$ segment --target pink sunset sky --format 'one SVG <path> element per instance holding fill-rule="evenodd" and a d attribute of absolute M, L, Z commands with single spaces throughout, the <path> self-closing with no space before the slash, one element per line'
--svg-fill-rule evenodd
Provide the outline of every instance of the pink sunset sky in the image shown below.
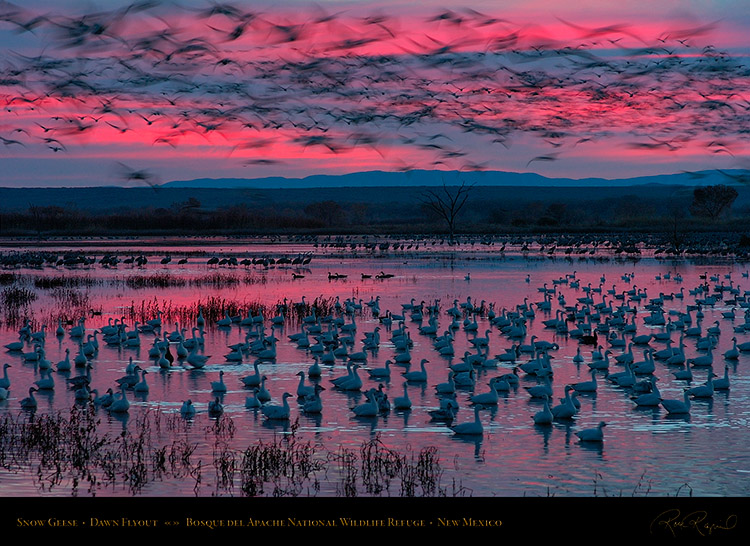
<path fill-rule="evenodd" d="M 538 1 L 418 2 L 407 8 L 396 2 L 141 2 L 0 2 L 0 103 L 0 186 L 132 185 L 199 178 L 286 176 L 292 177 L 374 170 L 397 171 L 421 169 L 535 172 L 549 177 L 614 178 L 710 169 L 733 169 L 750 167 L 750 15 L 740 2 L 578 2 Z"/>

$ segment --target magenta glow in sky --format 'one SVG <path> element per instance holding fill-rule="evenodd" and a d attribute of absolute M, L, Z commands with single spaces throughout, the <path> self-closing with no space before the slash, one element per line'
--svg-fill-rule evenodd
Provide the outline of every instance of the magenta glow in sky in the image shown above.
<path fill-rule="evenodd" d="M 715 168 L 747 168 L 750 160 L 750 78 L 748 17 L 737 2 L 619 3 L 609 10 L 600 3 L 523 2 L 425 3 L 406 9 L 383 3 L 163 3 L 150 1 L 83 3 L 0 3 L 0 104 L 0 186 L 61 186 L 146 183 L 204 177 L 305 176 L 309 174 L 411 169 L 532 171 L 549 176 L 613 178 Z"/>

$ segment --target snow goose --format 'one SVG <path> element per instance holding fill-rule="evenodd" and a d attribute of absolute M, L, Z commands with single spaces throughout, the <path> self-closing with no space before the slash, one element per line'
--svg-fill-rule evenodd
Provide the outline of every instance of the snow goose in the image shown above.
<path fill-rule="evenodd" d="M 258 398 L 257 394 L 259 389 L 254 387 L 252 396 L 247 396 L 245 400 L 245 408 L 250 409 L 257 409 L 262 406 L 262 402 Z"/>
<path fill-rule="evenodd" d="M 300 378 L 296 392 L 298 397 L 303 398 L 310 396 L 314 396 L 315 392 L 315 385 L 306 385 L 305 380 L 305 372 L 300 370 L 297 374 Z"/>
<path fill-rule="evenodd" d="M 694 358 L 688 359 L 688 364 L 693 364 L 691 365 L 701 367 L 704 366 L 711 366 L 713 363 L 713 353 L 712 355 L 713 348 L 709 346 L 707 355 L 702 355 Z"/>
<path fill-rule="evenodd" d="M 209 402 L 208 407 L 208 412 L 211 417 L 219 417 L 224 412 L 224 408 L 220 401 L 219 397 L 215 397 L 215 399 Z"/>
<path fill-rule="evenodd" d="M 652 376 L 651 381 L 652 388 L 651 392 L 631 397 L 631 400 L 639 407 L 652 407 L 659 406 L 663 400 L 656 384 L 656 378 Z"/>
<path fill-rule="evenodd" d="M 394 409 L 399 410 L 410 410 L 412 406 L 412 402 L 408 395 L 407 382 L 403 382 L 403 396 L 398 397 L 394 398 Z"/>
<path fill-rule="evenodd" d="M 144 369 L 145 370 L 141 370 L 141 380 L 133 386 L 133 391 L 141 393 L 145 393 L 149 392 L 149 386 L 147 382 L 146 377 L 148 371 Z"/>
<path fill-rule="evenodd" d="M 224 372 L 223 370 L 219 372 L 219 380 L 211 382 L 211 390 L 216 393 L 223 393 L 227 391 L 226 385 L 223 380 Z"/>
<path fill-rule="evenodd" d="M 685 367 L 677 371 L 673 372 L 673 377 L 678 380 L 692 381 L 693 377 L 692 369 L 689 367 Z"/>
<path fill-rule="evenodd" d="M 194 416 L 196 412 L 196 408 L 192 402 L 193 401 L 189 399 L 184 401 L 181 407 L 180 412 L 183 417 L 189 418 Z"/>
<path fill-rule="evenodd" d="M 121 389 L 119 395 L 112 402 L 109 406 L 109 411 L 113 413 L 124 413 L 129 411 L 130 404 L 127 398 L 126 389 L 125 385 L 121 385 Z"/>
<path fill-rule="evenodd" d="M 550 381 L 548 377 L 543 377 L 543 384 L 529 387 L 524 387 L 532 398 L 542 398 L 545 396 L 552 396 L 552 389 Z"/>
<path fill-rule="evenodd" d="M 34 394 L 38 389 L 35 387 L 30 387 L 28 393 L 29 393 L 28 397 L 24 398 L 20 401 L 20 404 L 23 409 L 36 409 L 38 404 Z"/>
<path fill-rule="evenodd" d="M 262 407 L 261 410 L 262 414 L 268 419 L 273 420 L 287 420 L 290 416 L 290 408 L 287 399 L 292 396 L 290 393 L 286 392 L 282 395 L 282 405 L 267 405 Z"/>
<path fill-rule="evenodd" d="M 55 386 L 53 378 L 48 370 L 43 370 L 40 379 L 36 380 L 34 383 L 37 387 L 38 390 L 54 390 L 54 386 Z"/>
<path fill-rule="evenodd" d="M 351 367 L 348 376 L 336 378 L 332 381 L 335 387 L 342 390 L 349 390 L 353 391 L 360 390 L 363 384 L 358 371 L 360 367 L 359 364 L 354 363 Z"/>
<path fill-rule="evenodd" d="M 65 358 L 57 363 L 56 368 L 58 372 L 64 372 L 72 370 L 72 366 L 69 355 L 70 353 L 70 349 L 66 347 L 65 354 Z"/>
<path fill-rule="evenodd" d="M 483 434 L 483 427 L 479 417 L 479 413 L 481 406 L 478 405 L 474 407 L 474 420 L 472 421 L 450 426 L 450 429 L 457 435 L 466 435 L 477 436 Z"/>
<path fill-rule="evenodd" d="M 209 360 L 210 356 L 204 355 L 199 355 L 197 352 L 198 347 L 196 344 L 192 349 L 186 360 L 188 364 L 194 368 L 203 368 Z"/>
<path fill-rule="evenodd" d="M 319 385 L 315 385 L 315 391 L 313 396 L 306 398 L 303 402 L 301 408 L 304 413 L 317 414 L 321 414 L 323 407 L 322 400 L 319 394 L 323 390 L 323 387 Z"/>
<path fill-rule="evenodd" d="M 542 410 L 534 414 L 532 417 L 535 425 L 548 425 L 552 423 L 554 416 L 550 409 L 549 404 L 549 396 L 545 396 L 543 400 L 544 405 Z"/>
<path fill-rule="evenodd" d="M 729 366 L 725 364 L 724 371 L 724 376 L 713 380 L 713 386 L 714 390 L 729 390 L 730 386 L 729 373 L 728 375 Z"/>
<path fill-rule="evenodd" d="M 571 385 L 574 389 L 576 391 L 580 393 L 595 393 L 597 389 L 596 373 L 592 369 L 591 376 L 593 378 L 589 381 L 574 383 Z"/>
<path fill-rule="evenodd" d="M 740 351 L 737 345 L 737 338 L 733 336 L 732 340 L 733 344 L 732 348 L 731 348 L 724 353 L 724 358 L 730 360 L 735 360 L 739 359 L 739 355 Z"/>
<path fill-rule="evenodd" d="M 8 368 L 13 367 L 8 363 L 3 364 L 3 375 L 0 379 L 0 388 L 9 389 L 11 385 L 11 382 L 8 375 Z"/>
<path fill-rule="evenodd" d="M 576 434 L 581 442 L 603 442 L 603 429 L 606 425 L 605 421 L 601 421 L 595 428 L 591 428 L 582 430 L 576 433 Z"/>
<path fill-rule="evenodd" d="M 488 392 L 481 393 L 470 397 L 469 401 L 473 404 L 482 405 L 497 405 L 499 401 L 499 395 L 496 387 L 497 383 L 502 381 L 500 379 L 495 377 L 490 380 L 489 385 L 490 388 Z"/>
<path fill-rule="evenodd" d="M 449 394 L 455 392 L 456 386 L 454 379 L 455 372 L 449 370 L 448 377 L 448 381 L 444 383 L 440 383 L 435 386 L 436 394 Z"/>
<path fill-rule="evenodd" d="M 427 382 L 427 374 L 425 364 L 430 361 L 427 359 L 422 359 L 420 363 L 420 371 L 407 371 L 402 373 L 402 375 L 407 381 L 414 382 Z"/>
<path fill-rule="evenodd" d="M 378 415 L 379 411 L 378 405 L 375 399 L 374 391 L 371 389 L 366 392 L 367 402 L 357 405 L 352 408 L 353 413 L 358 417 L 374 417 Z"/>
<path fill-rule="evenodd" d="M 714 391 L 713 378 L 718 376 L 709 369 L 707 381 L 703 384 L 691 388 L 687 391 L 689 395 L 695 398 L 710 398 L 714 396 Z"/>
<path fill-rule="evenodd" d="M 378 379 L 376 380 L 386 379 L 390 378 L 391 373 L 390 366 L 393 362 L 390 360 L 386 360 L 383 368 L 376 368 L 368 370 L 369 377 L 372 379 Z"/>
<path fill-rule="evenodd" d="M 565 385 L 565 397 L 562 399 L 560 404 L 555 406 L 550 409 L 554 419 L 570 419 L 578 412 L 573 402 L 570 394 L 573 389 L 572 385 Z"/>
<path fill-rule="evenodd" d="M 684 400 L 668 399 L 662 400 L 661 404 L 668 413 L 670 415 L 687 415 L 690 411 L 690 401 L 688 389 L 685 389 L 684 394 Z"/>

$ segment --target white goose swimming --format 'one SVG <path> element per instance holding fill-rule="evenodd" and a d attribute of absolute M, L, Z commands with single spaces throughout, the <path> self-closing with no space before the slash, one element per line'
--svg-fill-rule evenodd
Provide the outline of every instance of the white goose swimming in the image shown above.
<path fill-rule="evenodd" d="M 465 435 L 474 436 L 483 435 L 483 426 L 480 420 L 479 413 L 481 406 L 477 404 L 474 408 L 474 421 L 454 425 L 449 427 L 456 435 Z"/>
<path fill-rule="evenodd" d="M 408 395 L 408 386 L 407 382 L 403 382 L 403 396 L 397 397 L 394 398 L 394 409 L 399 410 L 410 410 L 412 407 L 412 402 Z"/>
<path fill-rule="evenodd" d="M 142 369 L 141 372 L 141 377 L 140 381 L 133 386 L 133 391 L 141 393 L 145 393 L 149 392 L 149 386 L 146 377 L 148 370 Z"/>
<path fill-rule="evenodd" d="M 242 383 L 247 387 L 256 387 L 260 385 L 261 381 L 261 375 L 259 371 L 259 361 L 256 360 L 253 364 L 254 369 L 254 373 L 248 375 L 241 378 Z"/>
<path fill-rule="evenodd" d="M 38 389 L 35 387 L 30 387 L 28 393 L 28 397 L 24 398 L 20 402 L 20 404 L 23 409 L 29 409 L 31 410 L 36 409 L 38 404 L 34 394 Z"/>
<path fill-rule="evenodd" d="M 318 378 L 322 375 L 322 370 L 320 364 L 320 358 L 315 354 L 313 364 L 309 366 L 308 371 L 308 377 L 313 378 Z"/>
<path fill-rule="evenodd" d="M 66 347 L 65 354 L 65 358 L 57 363 L 56 368 L 57 371 L 60 372 L 70 371 L 72 368 L 72 366 L 69 355 L 70 353 L 70 349 Z"/>
<path fill-rule="evenodd" d="M 546 396 L 552 396 L 552 387 L 549 377 L 544 376 L 542 384 L 529 387 L 524 387 L 532 398 L 542 398 Z"/>
<path fill-rule="evenodd" d="M 129 411 L 130 404 L 127 398 L 126 389 L 125 385 L 121 385 L 121 390 L 119 395 L 113 401 L 108 408 L 110 412 L 117 413 L 124 413 Z"/>
<path fill-rule="evenodd" d="M 718 376 L 709 369 L 707 381 L 703 384 L 691 388 L 687 391 L 689 395 L 695 398 L 710 398 L 714 396 L 714 391 L 713 378 Z"/>
<path fill-rule="evenodd" d="M 402 373 L 402 375 L 407 381 L 414 382 L 427 382 L 427 371 L 424 365 L 430 361 L 427 359 L 422 359 L 420 363 L 420 371 L 407 371 Z"/>
<path fill-rule="evenodd" d="M 499 397 L 496 384 L 505 382 L 499 378 L 493 377 L 489 382 L 490 391 L 471 396 L 469 400 L 472 404 L 485 405 L 497 405 L 499 401 Z"/>
<path fill-rule="evenodd" d="M 632 396 L 631 399 L 638 407 L 655 407 L 660 405 L 663 400 L 656 384 L 657 378 L 655 377 L 650 377 L 651 391 L 637 396 Z"/>
<path fill-rule="evenodd" d="M 219 381 L 211 381 L 211 388 L 212 392 L 219 393 L 225 393 L 227 390 L 226 384 L 224 382 L 224 372 L 222 369 L 219 373 Z"/>
<path fill-rule="evenodd" d="M 269 390 L 265 387 L 265 383 L 267 378 L 265 375 L 261 377 L 261 383 L 257 388 L 256 397 L 263 403 L 267 402 L 271 400 L 271 396 Z"/>
<path fill-rule="evenodd" d="M 197 345 L 192 348 L 190 353 L 187 358 L 187 363 L 194 368 L 203 368 L 209 360 L 210 356 L 202 355 L 197 354 Z"/>
<path fill-rule="evenodd" d="M 575 389 L 570 385 L 565 385 L 565 397 L 562 399 L 560 404 L 550 408 L 554 419 L 570 419 L 576 415 L 577 411 L 570 394 Z"/>
<path fill-rule="evenodd" d="M 575 433 L 581 442 L 603 442 L 603 429 L 606 425 L 605 421 L 601 421 L 597 427 L 593 428 L 585 429 Z"/>
<path fill-rule="evenodd" d="M 591 376 L 592 377 L 591 381 L 582 382 L 574 383 L 571 386 L 579 393 L 595 393 L 597 390 L 597 384 L 596 373 L 592 369 Z"/>
<path fill-rule="evenodd" d="M 223 414 L 224 408 L 221 402 L 219 397 L 216 397 L 208 403 L 208 412 L 211 417 L 218 417 Z"/>
<path fill-rule="evenodd" d="M 725 390 L 729 390 L 730 386 L 729 371 L 729 366 L 725 364 L 724 371 L 724 376 L 713 380 L 713 384 L 714 390 L 719 390 L 723 391 Z"/>
<path fill-rule="evenodd" d="M 55 383 L 53 378 L 49 371 L 50 370 L 42 370 L 40 379 L 36 380 L 34 383 L 39 390 L 54 390 Z"/>
<path fill-rule="evenodd" d="M 315 387 L 315 391 L 313 395 L 308 397 L 303 401 L 301 405 L 301 409 L 304 413 L 313 414 L 320 414 L 323 409 L 323 405 L 322 400 L 320 396 L 320 392 L 325 389 L 321 386 L 316 384 Z"/>
<path fill-rule="evenodd" d="M 731 348 L 724 353 L 724 358 L 730 360 L 735 360 L 739 359 L 739 355 L 740 353 L 739 349 L 737 345 L 737 338 L 733 336 L 732 340 L 733 344 L 732 348 Z"/>
<path fill-rule="evenodd" d="M 357 405 L 352 408 L 352 412 L 358 417 L 374 417 L 378 415 L 379 411 L 378 403 L 375 399 L 375 395 L 373 390 L 369 390 L 365 393 L 367 398 L 367 402 Z"/>
<path fill-rule="evenodd" d="M 532 418 L 535 425 L 548 425 L 552 423 L 554 416 L 550 408 L 549 403 L 549 396 L 545 396 L 543 400 L 543 409 L 533 415 Z"/>
<path fill-rule="evenodd" d="M 702 355 L 694 358 L 688 359 L 688 364 L 692 364 L 694 366 L 711 366 L 713 363 L 713 347 L 709 347 L 707 355 Z"/>
<path fill-rule="evenodd" d="M 9 389 L 11 385 L 11 382 L 8 375 L 8 368 L 13 367 L 8 363 L 3 364 L 3 375 L 0 379 L 0 388 Z"/>
<path fill-rule="evenodd" d="M 690 413 L 690 401 L 688 389 L 685 389 L 683 400 L 667 399 L 661 401 L 661 405 L 667 411 L 669 415 L 686 415 Z"/>
<path fill-rule="evenodd" d="M 387 379 L 391 377 L 391 371 L 390 367 L 393 361 L 390 360 L 385 360 L 384 367 L 371 369 L 368 372 L 370 378 L 378 380 Z"/>
<path fill-rule="evenodd" d="M 184 401 L 181 407 L 180 412 L 182 416 L 188 418 L 193 417 L 196 413 L 196 409 L 194 405 L 190 399 Z"/>
<path fill-rule="evenodd" d="M 436 384 L 435 389 L 437 394 L 449 394 L 455 392 L 456 386 L 454 379 L 455 372 L 451 370 L 448 374 L 448 378 L 447 382 Z"/>
<path fill-rule="evenodd" d="M 302 398 L 310 396 L 314 396 L 316 391 L 315 385 L 305 385 L 305 372 L 300 370 L 297 374 L 300 378 L 299 383 L 296 392 L 297 396 Z"/>
<path fill-rule="evenodd" d="M 292 396 L 290 393 L 286 392 L 282 395 L 282 405 L 267 405 L 262 407 L 261 410 L 262 414 L 268 419 L 275 420 L 287 420 L 290 416 L 290 408 L 287 399 Z"/>
<path fill-rule="evenodd" d="M 251 396 L 247 396 L 245 400 L 245 409 L 257 409 L 262 406 L 262 402 L 258 398 L 257 394 L 259 389 L 255 387 Z"/>

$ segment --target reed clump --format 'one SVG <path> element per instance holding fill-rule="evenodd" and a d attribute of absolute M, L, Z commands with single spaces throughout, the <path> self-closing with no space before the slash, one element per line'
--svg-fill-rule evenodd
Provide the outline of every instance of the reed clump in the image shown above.
<path fill-rule="evenodd" d="M 324 489 L 344 497 L 395 495 L 406 497 L 450 495 L 449 489 L 440 485 L 443 473 L 436 447 L 428 447 L 415 454 L 409 451 L 402 453 L 388 447 L 378 438 L 363 443 L 358 451 L 341 447 L 334 454 L 317 442 L 300 438 L 298 434 L 299 422 L 292 423 L 290 432 L 238 449 L 234 444 L 236 428 L 232 419 L 225 415 L 211 421 L 204 429 L 196 428 L 192 420 L 150 409 L 135 416 L 121 432 L 106 432 L 99 409 L 91 405 L 75 405 L 68 413 L 7 415 L 0 419 L 0 468 L 7 472 L 29 475 L 41 493 L 62 490 L 76 496 L 84 492 L 92 497 L 120 489 L 130 495 L 142 494 L 160 482 L 183 490 L 191 484 L 196 495 L 200 495 L 205 464 L 201 457 L 208 457 L 214 470 L 213 495 L 232 494 L 238 488 L 241 495 L 250 497 L 265 496 L 283 497 L 316 496 Z M 200 449 L 202 445 L 214 445 L 210 453 Z M 202 437 L 192 439 L 191 434 L 199 434 L 202 429 Z"/>
<path fill-rule="evenodd" d="M 295 423 L 290 434 L 275 438 L 270 442 L 259 441 L 255 446 L 250 446 L 242 452 L 239 469 L 240 475 L 240 488 L 243 495 L 252 497 L 265 495 L 269 487 L 273 496 L 298 496 L 305 491 L 317 492 L 321 487 L 317 473 L 325 473 L 327 458 L 320 456 L 319 446 L 309 441 L 305 442 L 298 439 L 295 432 L 298 425 Z"/>
<path fill-rule="evenodd" d="M 30 305 L 37 299 L 36 293 L 31 290 L 15 286 L 9 286 L 0 291 L 0 316 L 7 325 L 14 327 L 22 323 L 25 319 L 30 317 L 31 313 Z"/>
<path fill-rule="evenodd" d="M 42 289 L 68 288 L 85 287 L 90 287 L 105 283 L 107 281 L 100 279 L 95 279 L 90 276 L 76 276 L 62 275 L 48 276 L 38 275 L 33 277 L 32 281 L 35 288 Z"/>
<path fill-rule="evenodd" d="M 88 484 L 88 493 L 94 496 L 106 487 L 122 486 L 131 494 L 137 494 L 155 480 L 167 478 L 174 479 L 192 475 L 195 466 L 191 458 L 196 446 L 184 440 L 176 440 L 164 445 L 159 445 L 153 430 L 154 422 L 160 418 L 152 412 L 147 412 L 137 418 L 132 430 L 116 435 L 100 431 L 101 421 L 94 406 L 74 406 L 69 413 L 23 415 L 15 418 L 7 414 L 0 422 L 0 467 L 13 473 L 33 472 L 37 485 L 42 492 L 67 486 L 75 497 L 83 484 Z"/>
<path fill-rule="evenodd" d="M 241 282 L 239 277 L 235 275 L 219 272 L 214 272 L 198 277 L 192 280 L 192 284 L 197 287 L 202 287 L 207 286 L 215 288 L 221 288 L 237 286 Z"/>
<path fill-rule="evenodd" d="M 125 278 L 125 282 L 126 286 L 132 289 L 155 288 L 165 288 L 186 286 L 187 282 L 184 278 L 172 275 L 170 273 L 158 272 L 147 275 L 130 275 Z"/>
<path fill-rule="evenodd" d="M 21 287 L 11 286 L 3 289 L 0 293 L 0 304 L 5 308 L 10 310 L 28 306 L 37 299 L 37 295 L 34 291 Z"/>
<path fill-rule="evenodd" d="M 363 444 L 360 449 L 362 482 L 367 493 L 378 495 L 389 492 L 392 486 L 398 488 L 398 495 L 403 497 L 432 496 L 446 496 L 446 490 L 440 486 L 441 478 L 443 474 L 436 447 L 425 447 L 417 454 L 409 452 L 401 453 L 386 446 L 378 435 L 377 437 Z"/>

